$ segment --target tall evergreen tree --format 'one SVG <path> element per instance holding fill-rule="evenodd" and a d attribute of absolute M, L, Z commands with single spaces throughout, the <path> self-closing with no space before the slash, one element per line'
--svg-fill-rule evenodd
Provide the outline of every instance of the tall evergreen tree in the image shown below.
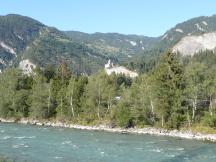
<path fill-rule="evenodd" d="M 31 102 L 30 115 L 35 118 L 47 118 L 50 116 L 51 98 L 51 93 L 50 91 L 51 87 L 50 83 L 48 83 L 46 82 L 46 78 L 39 74 L 36 74 L 34 78 L 33 88 L 32 89 Z"/>
<path fill-rule="evenodd" d="M 14 69 L 9 69 L 0 75 L 0 102 L 0 111 L 2 116 L 5 117 L 15 116 L 18 111 L 16 104 L 16 98 L 18 83 L 20 76 L 21 78 L 21 74 L 18 70 Z"/>
<path fill-rule="evenodd" d="M 196 62 L 189 62 L 187 66 L 186 67 L 186 73 L 185 71 L 186 80 L 185 99 L 185 100 L 187 103 L 188 112 L 187 113 L 187 117 L 189 125 L 190 125 L 191 121 L 194 122 L 195 122 L 196 118 L 196 114 L 199 108 L 198 106 L 204 101 L 202 100 L 206 100 L 207 99 L 203 98 L 203 86 L 205 79 L 205 72 L 207 69 L 206 65 L 202 63 Z"/>
<path fill-rule="evenodd" d="M 168 52 L 163 56 L 162 61 L 162 63 L 156 68 L 155 75 L 157 87 L 157 109 L 159 117 L 161 121 L 161 125 L 164 126 L 164 123 L 168 123 L 168 126 L 172 128 L 179 128 L 180 126 L 184 121 L 185 115 L 185 111 L 183 105 L 183 94 L 185 87 L 184 71 L 178 55 L 170 52 Z"/>

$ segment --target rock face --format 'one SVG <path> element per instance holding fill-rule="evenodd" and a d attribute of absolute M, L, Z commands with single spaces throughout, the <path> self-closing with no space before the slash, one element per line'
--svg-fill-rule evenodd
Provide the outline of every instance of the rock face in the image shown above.
<path fill-rule="evenodd" d="M 196 36 L 187 36 L 181 39 L 173 48 L 172 52 L 176 53 L 178 52 L 183 55 L 186 56 L 190 55 L 191 56 L 192 56 L 197 53 L 201 51 L 210 50 L 214 50 L 216 47 L 216 32 L 211 32 L 213 33 L 208 33 Z"/>
<path fill-rule="evenodd" d="M 134 71 L 129 70 L 125 67 L 121 66 L 114 66 L 113 63 L 111 63 L 110 59 L 106 65 L 105 63 L 105 70 L 108 75 L 111 75 L 112 73 L 119 74 L 124 74 L 126 76 L 130 76 L 128 77 L 134 78 L 138 76 L 138 73 L 136 72 L 132 72 Z"/>
<path fill-rule="evenodd" d="M 16 56 L 16 53 L 13 48 L 7 45 L 3 42 L 0 42 L 0 46 L 6 50 L 8 52 Z"/>

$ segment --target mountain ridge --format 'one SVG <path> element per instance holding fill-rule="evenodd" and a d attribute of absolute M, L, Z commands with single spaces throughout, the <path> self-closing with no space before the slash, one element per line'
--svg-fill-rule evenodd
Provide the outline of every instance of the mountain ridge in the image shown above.
<path fill-rule="evenodd" d="M 91 74 L 102 68 L 108 59 L 120 64 L 128 64 L 137 60 L 143 64 L 150 64 L 145 61 L 152 57 L 157 59 L 157 57 L 167 50 L 174 47 L 181 39 L 187 36 L 200 35 L 207 33 L 216 31 L 216 15 L 210 16 L 203 16 L 191 19 L 178 24 L 169 30 L 168 30 L 161 36 L 157 37 L 153 37 L 131 34 L 126 35 L 113 32 L 114 33 L 105 33 L 97 32 L 92 34 L 75 31 L 61 31 L 54 27 L 47 26 L 40 22 L 29 17 L 14 14 L 10 14 L 5 16 L 0 16 L 0 69 L 2 70 L 10 66 L 18 65 L 21 60 L 28 59 L 38 66 L 44 67 L 50 64 L 54 66 L 58 66 L 60 60 L 63 59 L 68 63 L 71 70 L 77 73 L 84 73 Z"/>

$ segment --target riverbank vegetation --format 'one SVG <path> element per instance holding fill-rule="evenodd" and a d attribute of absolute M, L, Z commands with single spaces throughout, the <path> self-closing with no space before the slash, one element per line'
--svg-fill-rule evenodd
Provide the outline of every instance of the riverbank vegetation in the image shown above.
<path fill-rule="evenodd" d="M 168 52 L 162 56 L 158 64 L 148 73 L 140 74 L 138 78 L 132 79 L 122 75 L 117 75 L 113 74 L 109 76 L 102 70 L 90 76 L 72 74 L 67 66 L 66 61 L 61 62 L 58 69 L 48 66 L 45 68 L 35 68 L 35 74 L 30 76 L 22 74 L 18 69 L 12 68 L 6 70 L 0 74 L 0 117 L 5 118 L 29 118 L 43 120 L 51 119 L 88 125 L 89 124 L 106 124 L 112 127 L 118 126 L 127 128 L 136 126 L 137 127 L 151 126 L 175 129 L 186 128 L 199 125 L 199 126 L 215 128 L 216 124 L 215 102 L 216 96 L 216 55 L 212 52 L 206 51 L 189 58 L 183 58 L 179 55 Z"/>
<path fill-rule="evenodd" d="M 0 162 L 15 162 L 15 160 L 12 161 L 12 160 L 7 157 L 0 155 Z"/>

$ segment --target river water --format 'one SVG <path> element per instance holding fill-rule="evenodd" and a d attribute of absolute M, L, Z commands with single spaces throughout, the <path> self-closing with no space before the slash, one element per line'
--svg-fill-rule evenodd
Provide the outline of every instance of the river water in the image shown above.
<path fill-rule="evenodd" d="M 216 162 L 216 143 L 205 142 L 166 137 L 161 137 L 146 135 L 120 134 L 104 132 L 100 132 L 62 128 L 45 127 L 19 124 L 10 124 L 0 123 L 0 156 L 6 156 L 17 162 L 21 162 L 25 161 L 30 162 L 165 162 L 169 161 L 178 162 L 188 161 L 201 162 Z"/>

